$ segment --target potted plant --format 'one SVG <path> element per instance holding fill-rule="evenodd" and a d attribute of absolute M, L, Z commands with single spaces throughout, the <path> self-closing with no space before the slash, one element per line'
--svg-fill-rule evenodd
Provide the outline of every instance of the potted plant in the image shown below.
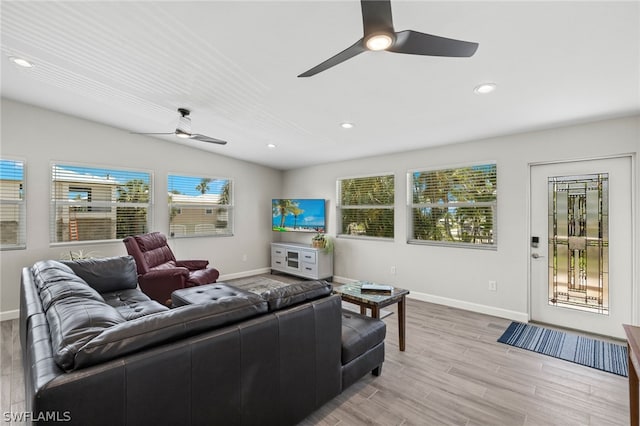
<path fill-rule="evenodd" d="M 312 239 L 312 248 L 323 248 L 325 252 L 330 253 L 333 251 L 333 242 L 329 235 L 318 233 Z"/>
<path fill-rule="evenodd" d="M 315 248 L 325 248 L 326 244 L 326 239 L 325 234 L 317 233 L 312 239 L 312 247 Z"/>
<path fill-rule="evenodd" d="M 74 261 L 72 260 L 88 259 L 98 257 L 97 254 L 99 253 L 92 251 L 87 251 L 79 250 L 77 251 L 69 251 L 69 253 L 63 253 L 61 256 L 61 260 L 69 260 Z"/>

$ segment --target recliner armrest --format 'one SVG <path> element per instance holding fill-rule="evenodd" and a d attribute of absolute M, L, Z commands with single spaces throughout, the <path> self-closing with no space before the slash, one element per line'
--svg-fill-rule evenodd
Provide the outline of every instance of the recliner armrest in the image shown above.
<path fill-rule="evenodd" d="M 183 267 L 185 267 L 190 270 L 197 270 L 206 268 L 208 266 L 209 262 L 208 260 L 179 260 L 177 261 L 176 262 L 176 266 Z"/>
<path fill-rule="evenodd" d="M 139 275 L 138 279 L 150 280 L 154 280 L 158 279 L 176 277 L 183 277 L 187 278 L 189 274 L 189 270 L 185 267 L 174 267 L 176 268 L 157 269 L 151 270 L 143 275 Z"/>

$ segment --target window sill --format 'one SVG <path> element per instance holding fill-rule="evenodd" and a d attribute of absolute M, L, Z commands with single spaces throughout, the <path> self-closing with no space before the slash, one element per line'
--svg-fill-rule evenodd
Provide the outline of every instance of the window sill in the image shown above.
<path fill-rule="evenodd" d="M 407 244 L 414 245 L 423 245 L 443 247 L 460 248 L 481 250 L 490 251 L 497 251 L 497 244 L 489 245 L 481 245 L 469 243 L 453 242 L 445 242 L 422 240 L 407 240 Z"/>

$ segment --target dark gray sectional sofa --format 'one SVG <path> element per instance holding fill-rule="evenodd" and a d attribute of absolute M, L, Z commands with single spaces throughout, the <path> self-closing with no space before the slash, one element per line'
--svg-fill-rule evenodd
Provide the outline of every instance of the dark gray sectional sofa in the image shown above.
<path fill-rule="evenodd" d="M 132 425 L 221 424 L 292 425 L 302 420 L 368 371 L 378 374 L 384 358 L 384 323 L 355 314 L 343 315 L 339 296 L 331 295 L 331 285 L 324 281 L 307 281 L 259 295 L 221 283 L 213 284 L 206 299 L 170 309 L 150 299 L 138 289 L 136 267 L 131 256 L 66 262 L 42 261 L 22 270 L 20 330 L 25 375 L 26 409 L 37 419 L 69 419 L 73 425 Z"/>

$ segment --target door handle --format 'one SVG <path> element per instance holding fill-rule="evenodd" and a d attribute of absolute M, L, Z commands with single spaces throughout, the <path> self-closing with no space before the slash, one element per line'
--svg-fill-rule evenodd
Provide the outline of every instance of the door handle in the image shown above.
<path fill-rule="evenodd" d="M 537 253 L 532 253 L 531 256 L 534 259 L 544 258 L 542 257 L 545 257 Z"/>

